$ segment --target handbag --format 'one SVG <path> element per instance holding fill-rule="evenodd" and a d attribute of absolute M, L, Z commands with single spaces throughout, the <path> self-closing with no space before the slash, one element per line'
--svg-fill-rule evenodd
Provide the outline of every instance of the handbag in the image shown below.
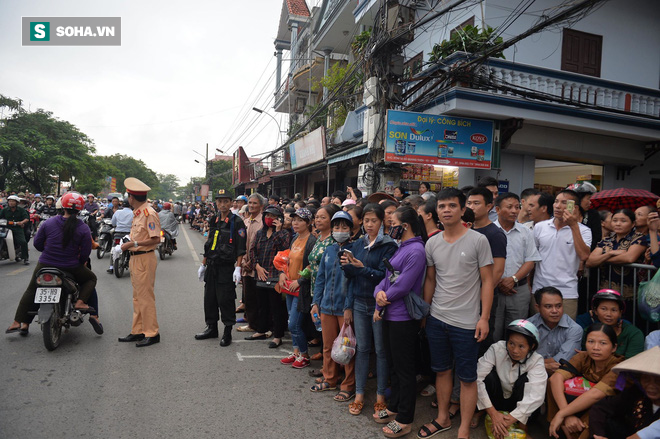
<path fill-rule="evenodd" d="M 274 288 L 278 283 L 280 278 L 274 277 L 273 278 L 269 278 L 265 281 L 260 281 L 262 280 L 257 279 L 256 283 L 256 287 L 259 288 Z"/>
<path fill-rule="evenodd" d="M 404 302 L 408 313 L 412 319 L 416 320 L 420 320 L 424 318 L 429 314 L 430 310 L 430 305 L 426 302 L 418 295 L 411 291 L 408 295 L 404 297 Z"/>

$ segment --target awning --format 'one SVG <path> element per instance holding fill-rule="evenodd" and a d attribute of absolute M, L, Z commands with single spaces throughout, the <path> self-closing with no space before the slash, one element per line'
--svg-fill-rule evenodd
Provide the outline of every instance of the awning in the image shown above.
<path fill-rule="evenodd" d="M 328 157 L 328 163 L 329 165 L 348 160 L 357 157 L 365 155 L 369 153 L 369 149 L 367 144 L 363 144 L 356 147 L 349 150 L 350 151 L 345 151 L 336 156 Z"/>

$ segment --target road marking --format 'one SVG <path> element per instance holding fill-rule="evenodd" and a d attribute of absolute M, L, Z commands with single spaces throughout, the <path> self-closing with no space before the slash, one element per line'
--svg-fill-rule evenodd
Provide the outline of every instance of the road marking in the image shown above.
<path fill-rule="evenodd" d="M 21 273 L 29 269 L 31 267 L 26 266 L 25 267 L 19 268 L 8 273 L 7 275 L 10 276 L 16 275 Z"/>
<path fill-rule="evenodd" d="M 243 355 L 237 351 L 236 356 L 237 354 L 238 361 L 244 361 L 244 359 L 258 358 L 263 359 L 280 359 L 283 357 L 280 355 Z"/>
<path fill-rule="evenodd" d="M 188 245 L 190 249 L 193 260 L 198 264 L 201 264 L 201 261 L 198 256 L 190 239 L 187 233 L 185 226 L 180 228 L 182 230 Z"/>

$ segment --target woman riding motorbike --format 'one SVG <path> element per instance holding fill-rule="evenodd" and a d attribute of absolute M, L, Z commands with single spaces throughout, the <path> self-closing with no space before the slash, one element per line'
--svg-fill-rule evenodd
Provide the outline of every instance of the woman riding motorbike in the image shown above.
<path fill-rule="evenodd" d="M 79 285 L 79 299 L 74 306 L 78 311 L 94 313 L 94 309 L 85 304 L 94 290 L 97 280 L 96 275 L 89 269 L 82 264 L 89 258 L 92 244 L 89 227 L 77 218 L 78 213 L 82 210 L 85 202 L 83 197 L 79 193 L 72 192 L 64 195 L 61 200 L 64 214 L 51 219 L 40 228 L 35 237 L 34 244 L 35 248 L 42 253 L 36 266 L 29 284 L 22 297 L 16 312 L 14 321 L 5 332 L 8 333 L 19 332 L 24 336 L 28 334 L 28 327 L 34 316 L 29 313 L 36 310 L 38 306 L 34 304 L 37 274 L 43 267 L 54 267 L 72 274 L 75 278 Z"/>

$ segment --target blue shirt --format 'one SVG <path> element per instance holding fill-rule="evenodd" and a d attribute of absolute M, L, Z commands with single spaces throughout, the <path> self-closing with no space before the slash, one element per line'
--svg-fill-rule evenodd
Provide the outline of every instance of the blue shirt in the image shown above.
<path fill-rule="evenodd" d="M 648 334 L 645 340 L 645 345 L 643 349 L 648 350 L 656 346 L 660 346 L 660 330 L 655 330 Z"/>
<path fill-rule="evenodd" d="M 565 314 L 562 317 L 555 328 L 551 329 L 545 324 L 539 312 L 527 319 L 536 326 L 539 332 L 540 340 L 540 344 L 537 351 L 544 359 L 553 358 L 557 363 L 562 359 L 569 361 L 576 353 L 576 349 L 581 351 L 581 344 L 583 331 L 582 327 Z"/>
<path fill-rule="evenodd" d="M 129 208 L 122 208 L 114 213 L 111 220 L 112 226 L 115 227 L 115 232 L 118 233 L 130 232 L 131 231 L 133 216 L 133 211 Z"/>
<path fill-rule="evenodd" d="M 642 439 L 655 439 L 660 437 L 660 420 L 657 420 L 647 427 L 637 432 L 637 435 Z"/>

